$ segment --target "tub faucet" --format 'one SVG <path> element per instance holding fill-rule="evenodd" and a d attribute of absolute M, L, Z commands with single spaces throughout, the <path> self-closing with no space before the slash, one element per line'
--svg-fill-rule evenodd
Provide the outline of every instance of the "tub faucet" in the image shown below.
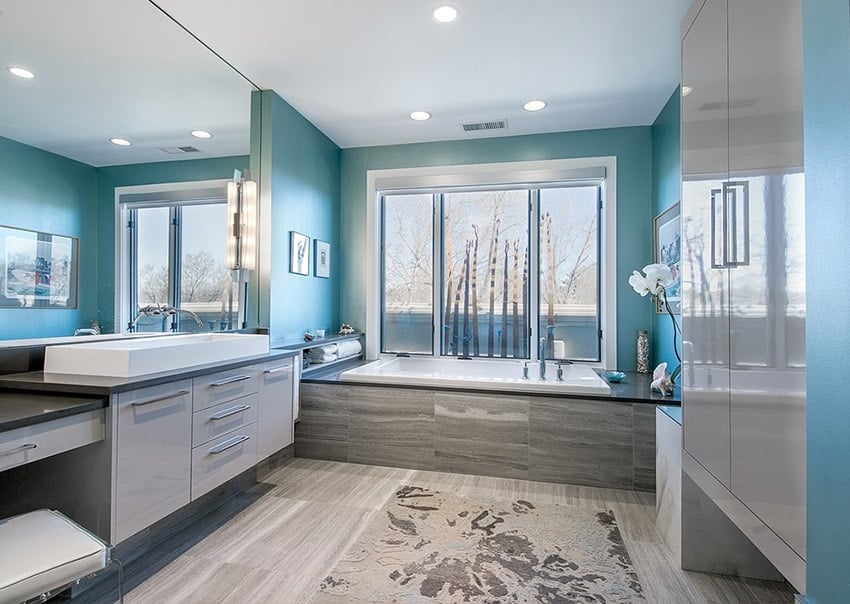
<path fill-rule="evenodd" d="M 540 338 L 539 355 L 539 359 L 540 363 L 539 368 L 539 380 L 546 381 L 546 357 L 547 339 L 544 337 Z"/>
<path fill-rule="evenodd" d="M 92 335 L 99 335 L 98 331 L 92 328 L 79 328 L 81 329 L 75 329 L 73 336 Z"/>
<path fill-rule="evenodd" d="M 155 304 L 140 307 L 138 313 L 129 326 L 130 331 L 134 331 L 138 322 L 142 317 L 161 316 L 174 316 L 182 313 L 188 315 L 194 319 L 199 326 L 203 327 L 203 323 L 200 317 L 195 313 L 188 310 L 170 306 Z M 176 323 L 173 328 L 176 330 Z"/>

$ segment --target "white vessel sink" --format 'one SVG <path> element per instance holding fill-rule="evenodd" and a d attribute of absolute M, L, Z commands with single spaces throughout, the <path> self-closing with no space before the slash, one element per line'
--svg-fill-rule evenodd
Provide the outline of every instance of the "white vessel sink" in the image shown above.
<path fill-rule="evenodd" d="M 51 346 L 45 348 L 44 372 L 49 373 L 58 373 L 110 377 L 133 377 L 146 374 L 182 369 L 190 367 L 268 353 L 269 349 L 269 339 L 267 335 L 246 334 L 188 334 L 146 338 L 103 341 Z"/>

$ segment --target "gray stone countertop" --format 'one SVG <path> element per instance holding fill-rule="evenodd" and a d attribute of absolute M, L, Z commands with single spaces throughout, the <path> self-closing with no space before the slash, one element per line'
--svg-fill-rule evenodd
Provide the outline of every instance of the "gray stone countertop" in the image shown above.
<path fill-rule="evenodd" d="M 568 398 L 573 398 L 607 400 L 615 399 L 631 402 L 642 402 L 675 406 L 681 404 L 681 389 L 677 386 L 673 396 L 667 397 L 661 395 L 650 390 L 651 376 L 634 372 L 625 372 L 626 376 L 621 383 L 611 383 L 602 375 L 602 379 L 608 383 L 611 389 L 611 395 L 589 394 L 562 394 L 557 396 Z M 336 364 L 325 369 L 317 368 L 302 376 L 302 383 L 338 383 L 340 374 L 347 370 L 364 365 L 370 361 L 352 360 L 351 362 Z M 401 384 L 387 384 L 392 387 L 407 387 Z M 381 387 L 381 384 L 369 384 L 370 386 Z M 537 396 L 537 393 L 528 393 L 529 396 Z M 550 394 L 539 394 L 539 396 L 553 396 Z M 414 386 L 419 389 L 423 386 Z"/>
<path fill-rule="evenodd" d="M 299 351 L 272 349 L 269 353 L 237 359 L 230 361 L 189 367 L 179 370 L 149 374 L 126 378 L 120 377 L 105 377 L 52 373 L 37 371 L 4 375 L 0 376 L 0 393 L 7 390 L 107 397 L 113 394 L 161 384 L 182 379 L 190 378 L 253 364 L 276 360 L 296 355 Z"/>
<path fill-rule="evenodd" d="M 106 406 L 106 400 L 102 397 L 70 396 L 15 392 L 0 392 L 0 432 L 3 432 L 72 415 L 102 408 Z"/>

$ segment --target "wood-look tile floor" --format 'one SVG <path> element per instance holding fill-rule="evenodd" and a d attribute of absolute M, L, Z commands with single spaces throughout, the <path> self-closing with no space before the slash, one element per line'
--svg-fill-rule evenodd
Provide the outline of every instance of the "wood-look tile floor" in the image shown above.
<path fill-rule="evenodd" d="M 307 602 L 343 552 L 355 541 L 375 513 L 400 484 L 414 484 L 465 495 L 577 505 L 589 509 L 613 509 L 649 603 L 793 603 L 793 593 L 788 585 L 683 571 L 679 569 L 655 528 L 654 494 L 507 479 L 391 468 L 295 458 L 243 494 L 238 495 L 132 563 L 125 569 L 125 603 L 130 604 L 296 603 Z M 109 576 L 94 589 L 80 595 L 79 600 L 96 604 L 111 604 L 116 601 L 115 579 Z"/>

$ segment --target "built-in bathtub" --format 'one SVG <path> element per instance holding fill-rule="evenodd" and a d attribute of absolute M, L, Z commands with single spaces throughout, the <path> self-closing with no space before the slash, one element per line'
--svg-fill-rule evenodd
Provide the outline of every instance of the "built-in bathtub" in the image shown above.
<path fill-rule="evenodd" d="M 539 363 L 510 360 L 498 360 L 416 357 L 392 357 L 381 359 L 357 368 L 344 372 L 340 376 L 340 381 L 373 384 L 387 384 L 497 391 L 542 393 L 547 394 L 610 394 L 610 387 L 588 364 L 566 364 L 561 366 L 563 372 L 562 379 L 558 380 L 558 365 L 552 362 L 546 363 L 546 380 L 539 379 Z M 525 365 L 528 365 L 528 378 L 523 378 Z"/>

